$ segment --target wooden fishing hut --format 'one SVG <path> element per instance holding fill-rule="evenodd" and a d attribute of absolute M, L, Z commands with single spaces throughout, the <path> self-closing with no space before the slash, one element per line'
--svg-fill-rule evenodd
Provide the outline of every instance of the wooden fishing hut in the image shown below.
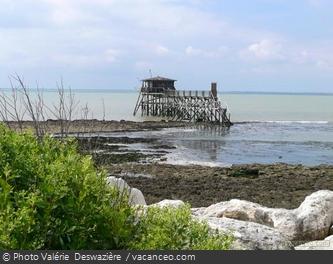
<path fill-rule="evenodd" d="M 232 124 L 227 108 L 223 106 L 221 102 L 218 98 L 217 87 L 217 83 L 211 83 L 211 91 L 187 90 L 176 90 L 175 85 L 176 80 L 175 80 L 159 76 L 142 80 L 142 84 L 134 111 L 135 116 L 141 108 L 141 116 L 153 116 L 167 118 L 176 121 L 204 122 L 217 124 L 226 127 L 230 127 Z"/>

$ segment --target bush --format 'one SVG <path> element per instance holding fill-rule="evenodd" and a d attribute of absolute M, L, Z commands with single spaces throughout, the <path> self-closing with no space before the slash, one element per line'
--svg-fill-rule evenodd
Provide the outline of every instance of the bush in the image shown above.
<path fill-rule="evenodd" d="M 90 157 L 77 154 L 75 142 L 69 141 L 63 142 L 47 137 L 39 141 L 31 134 L 19 134 L 12 132 L 0 125 L 0 249 L 118 249 L 126 247 L 135 232 L 135 216 L 134 212 L 125 199 L 120 199 L 116 191 L 107 185 L 105 180 L 106 172 L 97 172 Z"/>
<path fill-rule="evenodd" d="M 0 250 L 19 249 L 31 250 L 38 249 L 146 249 L 224 249 L 229 246 L 231 239 L 227 236 L 221 236 L 209 232 L 207 225 L 192 220 L 189 208 L 173 209 L 165 209 L 149 208 L 145 214 L 138 219 L 138 212 L 128 205 L 128 198 L 109 186 L 106 182 L 106 173 L 95 168 L 91 157 L 78 154 L 76 143 L 72 140 L 60 141 L 47 136 L 42 139 L 37 140 L 33 134 L 27 133 L 18 134 L 6 128 L 0 124 Z"/>
<path fill-rule="evenodd" d="M 137 250 L 152 250 L 156 249 L 161 250 L 219 250 L 228 249 L 233 241 L 232 236 L 219 234 L 218 231 L 210 231 L 207 224 L 193 220 L 191 216 L 190 208 L 188 205 L 180 208 L 174 208 L 170 207 L 166 208 L 150 207 L 145 213 L 138 225 L 139 229 L 139 236 L 131 243 L 130 248 Z"/>

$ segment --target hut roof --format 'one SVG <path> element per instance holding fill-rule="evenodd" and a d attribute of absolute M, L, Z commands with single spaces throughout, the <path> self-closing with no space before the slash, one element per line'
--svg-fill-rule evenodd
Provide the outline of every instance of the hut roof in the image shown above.
<path fill-rule="evenodd" d="M 143 81 L 171 81 L 175 82 L 176 80 L 171 79 L 159 76 L 154 77 L 141 80 Z"/>

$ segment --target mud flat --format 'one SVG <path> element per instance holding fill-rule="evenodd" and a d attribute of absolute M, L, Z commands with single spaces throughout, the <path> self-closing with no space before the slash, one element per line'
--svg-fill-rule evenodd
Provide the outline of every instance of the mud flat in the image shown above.
<path fill-rule="evenodd" d="M 122 121 L 104 121 L 93 119 L 89 120 L 74 120 L 69 123 L 69 133 L 88 133 L 111 132 L 128 132 L 148 130 L 157 130 L 165 128 L 182 127 L 190 126 L 191 124 L 187 122 L 161 121 L 149 121 L 139 122 L 120 120 Z M 48 133 L 60 133 L 61 129 L 61 125 L 65 123 L 58 120 L 48 120 L 40 124 L 45 127 Z M 23 121 L 22 125 L 25 130 L 33 128 L 33 122 L 29 121 Z M 18 122 L 8 122 L 9 127 L 19 130 L 19 126 Z"/>
<path fill-rule="evenodd" d="M 231 168 L 202 166 L 196 165 L 177 165 L 165 164 L 166 154 L 174 149 L 174 145 L 167 145 L 156 138 L 128 137 L 124 135 L 118 136 L 80 138 L 79 143 L 85 152 L 92 153 L 97 165 L 102 166 L 108 170 L 110 175 L 124 178 L 130 185 L 142 191 L 148 204 L 156 203 L 164 199 L 181 200 L 188 202 L 194 207 L 205 207 L 219 202 L 237 198 L 261 204 L 268 207 L 292 209 L 298 207 L 305 197 L 316 191 L 325 189 L 333 190 L 333 166 L 324 165 L 313 167 L 309 167 L 301 165 L 275 164 L 268 165 L 262 164 L 252 164 L 232 166 Z M 164 124 L 147 124 L 157 129 L 161 129 Z M 185 125 L 175 123 L 181 127 Z"/>
<path fill-rule="evenodd" d="M 125 133 L 119 136 L 119 132 L 148 131 L 159 130 L 164 128 L 185 127 L 194 126 L 189 123 L 179 122 L 142 122 L 118 121 L 77 120 L 70 123 L 70 131 L 75 135 L 82 133 L 89 134 L 78 138 L 80 150 L 85 154 L 92 154 L 97 166 L 101 166 L 107 169 L 110 175 L 124 178 L 130 185 L 142 191 L 148 204 L 156 203 L 164 199 L 182 200 L 189 203 L 194 207 L 206 207 L 212 204 L 236 198 L 253 202 L 269 207 L 292 209 L 298 207 L 305 197 L 318 190 L 333 190 L 333 165 L 325 165 L 310 167 L 299 165 L 277 164 L 268 165 L 260 164 L 237 165 L 230 168 L 189 165 L 183 166 L 179 165 L 163 164 L 166 160 L 166 154 L 176 146 L 168 145 L 154 138 L 127 137 Z M 49 133 L 58 133 L 60 129 L 60 121 L 48 120 L 47 125 Z M 98 132 L 118 132 L 117 136 L 110 135 L 102 137 Z M 32 128 L 32 122 L 24 122 L 22 126 L 26 129 Z M 17 122 L 8 124 L 13 128 L 18 128 Z"/>
<path fill-rule="evenodd" d="M 262 204 L 269 207 L 292 209 L 298 207 L 305 197 L 318 190 L 328 189 L 333 191 L 333 166 L 327 166 L 307 167 L 300 165 L 275 164 L 271 165 L 254 164 L 237 166 L 233 166 L 230 168 L 195 166 L 182 166 L 162 164 L 127 164 L 115 164 L 107 167 L 111 175 L 118 175 L 125 179 L 130 185 L 141 190 L 145 196 L 146 200 L 148 204 L 155 203 L 164 199 L 179 199 L 189 203 L 194 207 L 205 207 L 218 202 L 225 201 L 236 198 Z M 149 175 L 149 177 L 140 175 Z M 133 175 L 139 175 L 135 177 Z"/>

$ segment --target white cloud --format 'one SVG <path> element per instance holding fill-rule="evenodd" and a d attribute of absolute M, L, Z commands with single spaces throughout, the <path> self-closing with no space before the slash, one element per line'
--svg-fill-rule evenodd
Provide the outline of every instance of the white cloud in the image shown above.
<path fill-rule="evenodd" d="M 200 49 L 196 49 L 191 46 L 189 46 L 185 49 L 185 53 L 190 56 L 193 56 L 200 55 L 204 52 Z"/>
<path fill-rule="evenodd" d="M 89 16 L 87 13 L 85 15 L 82 11 L 82 10 L 74 5 L 76 3 L 80 1 L 52 0 L 43 0 L 41 1 L 47 4 L 48 4 L 51 10 L 51 12 L 49 16 L 50 20 L 55 24 L 60 26 L 64 26 L 74 22 L 77 22 L 86 20 Z"/>
<path fill-rule="evenodd" d="M 213 8 L 204 1 L 191 0 L 40 0 L 3 0 L 5 4 L 0 13 L 0 71 L 5 76 L 22 68 L 38 75 L 39 70 L 62 73 L 67 72 L 67 65 L 71 66 L 71 79 L 82 74 L 82 67 L 86 68 L 92 73 L 97 66 L 105 69 L 115 71 L 115 75 L 127 80 L 131 74 L 135 75 L 156 68 L 161 72 L 178 72 L 186 77 L 190 68 L 194 71 L 200 71 L 201 77 L 216 74 L 222 74 L 226 71 L 232 75 L 242 74 L 241 69 L 245 69 L 247 73 L 252 72 L 264 74 L 278 71 L 282 74 L 285 69 L 301 73 L 303 68 L 308 72 L 319 72 L 323 69 L 331 71 L 333 63 L 332 38 L 319 29 L 317 38 L 310 41 L 310 37 L 304 37 L 304 32 L 299 34 L 305 38 L 297 41 L 297 35 L 289 38 L 288 31 L 283 35 L 283 25 L 288 23 L 279 23 L 281 34 L 265 30 L 270 28 L 269 24 L 264 26 L 260 23 L 244 24 L 238 15 L 227 17 L 228 13 L 220 7 Z M 101 74 L 99 79 L 114 80 L 102 70 L 95 71 L 93 75 Z M 309 4 L 321 6 L 330 0 L 308 0 Z M 217 72 L 207 74 L 202 71 L 202 67 L 213 67 Z M 307 5 L 306 0 L 301 5 Z M 164 56 L 162 61 L 160 56 Z"/>
<path fill-rule="evenodd" d="M 283 47 L 281 43 L 279 42 L 274 41 L 266 39 L 265 39 L 258 42 L 252 44 L 248 46 L 246 50 L 242 50 L 240 54 L 242 58 L 249 59 L 263 60 L 267 61 L 284 60 L 285 58 Z"/>
<path fill-rule="evenodd" d="M 169 48 L 166 47 L 161 45 L 157 45 L 155 48 L 155 50 L 154 50 L 156 54 L 162 56 L 168 54 L 170 52 Z"/>
<path fill-rule="evenodd" d="M 116 61 L 119 55 L 120 55 L 120 51 L 115 49 L 107 49 L 105 52 L 105 58 L 107 62 L 112 62 Z"/>
<path fill-rule="evenodd" d="M 105 64 L 111 63 L 115 62 L 118 58 L 121 52 L 118 50 L 112 49 L 108 49 L 104 52 L 96 53 L 76 53 L 78 52 L 72 53 L 60 53 L 52 54 L 50 57 L 54 62 L 58 64 L 62 64 L 76 67 L 81 68 L 101 66 Z"/>
<path fill-rule="evenodd" d="M 253 73 L 263 75 L 272 74 L 276 73 L 276 69 L 273 68 L 268 66 L 263 66 L 259 67 L 253 67 L 250 72 Z"/>
<path fill-rule="evenodd" d="M 225 55 L 229 49 L 227 47 L 223 46 L 219 47 L 218 49 L 212 50 L 207 50 L 196 48 L 191 47 L 193 46 L 188 46 L 185 50 L 185 54 L 188 56 L 200 56 L 208 58 L 216 58 L 221 57 Z"/>
<path fill-rule="evenodd" d="M 309 47 L 306 49 L 302 49 L 298 47 L 294 47 L 294 52 L 290 52 L 289 58 L 289 62 L 293 64 L 300 65 L 306 65 L 325 70 L 333 70 L 333 51 L 331 47 L 329 46 L 322 46 L 318 47 L 317 46 L 313 47 Z"/>
<path fill-rule="evenodd" d="M 330 59 L 321 59 L 316 62 L 316 66 L 321 69 L 323 70 L 332 71 L 333 69 L 333 60 L 332 58 Z"/>
<path fill-rule="evenodd" d="M 135 65 L 134 65 L 137 70 L 143 71 L 147 71 L 148 72 L 151 68 L 152 70 L 153 64 L 151 62 L 145 61 L 139 61 L 135 62 Z"/>
<path fill-rule="evenodd" d="M 329 0 L 307 0 L 307 3 L 312 7 L 319 8 L 325 5 L 331 1 Z"/>
<path fill-rule="evenodd" d="M 308 50 L 300 50 L 302 51 L 295 52 L 291 59 L 292 59 L 293 62 L 297 64 L 303 64 L 307 63 L 311 61 L 311 55 Z"/>
<path fill-rule="evenodd" d="M 72 54 L 65 54 L 61 53 L 63 54 L 56 54 L 50 57 L 56 63 L 68 66 L 75 66 L 79 68 L 90 66 L 94 67 L 100 61 L 98 56 L 96 55 L 73 54 Z"/>

